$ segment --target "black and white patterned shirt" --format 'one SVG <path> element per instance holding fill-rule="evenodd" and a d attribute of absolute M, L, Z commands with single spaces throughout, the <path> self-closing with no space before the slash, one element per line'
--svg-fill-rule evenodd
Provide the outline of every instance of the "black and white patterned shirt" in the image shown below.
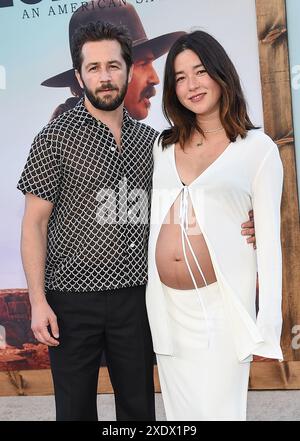
<path fill-rule="evenodd" d="M 17 186 L 23 193 L 31 193 L 54 204 L 48 227 L 48 240 L 45 279 L 45 290 L 88 292 L 142 285 L 147 282 L 147 247 L 149 228 L 150 204 L 153 164 L 152 153 L 154 141 L 158 134 L 154 129 L 131 118 L 125 108 L 123 116 L 121 154 L 109 128 L 90 114 L 81 99 L 76 107 L 66 112 L 47 125 L 34 139 L 25 167 Z"/>

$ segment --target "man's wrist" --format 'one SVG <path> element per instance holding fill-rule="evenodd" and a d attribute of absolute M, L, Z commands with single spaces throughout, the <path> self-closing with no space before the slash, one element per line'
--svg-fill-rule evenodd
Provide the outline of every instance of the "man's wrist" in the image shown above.
<path fill-rule="evenodd" d="M 29 296 L 30 302 L 32 306 L 35 306 L 46 302 L 45 290 L 39 291 L 35 291 L 29 290 Z"/>

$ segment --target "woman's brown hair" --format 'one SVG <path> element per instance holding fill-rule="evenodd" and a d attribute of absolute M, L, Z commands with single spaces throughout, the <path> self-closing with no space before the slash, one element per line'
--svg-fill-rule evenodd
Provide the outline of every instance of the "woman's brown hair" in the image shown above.
<path fill-rule="evenodd" d="M 197 123 L 196 116 L 193 112 L 183 106 L 178 99 L 176 93 L 176 82 L 174 66 L 175 58 L 182 52 L 187 49 L 192 50 L 200 59 L 205 69 L 210 77 L 217 82 L 221 89 L 220 110 L 220 118 L 227 135 L 231 142 L 234 142 L 239 135 L 245 139 L 248 130 L 258 128 L 253 125 L 248 115 L 246 101 L 241 86 L 239 77 L 233 64 L 224 49 L 217 40 L 207 33 L 202 31 L 194 31 L 179 38 L 173 45 L 168 54 L 165 67 L 164 79 L 163 102 L 163 113 L 170 125 L 170 128 L 161 133 L 160 139 L 163 147 L 179 142 L 182 147 L 189 138 L 194 130 L 197 130 L 204 138 L 204 134 L 201 128 Z"/>

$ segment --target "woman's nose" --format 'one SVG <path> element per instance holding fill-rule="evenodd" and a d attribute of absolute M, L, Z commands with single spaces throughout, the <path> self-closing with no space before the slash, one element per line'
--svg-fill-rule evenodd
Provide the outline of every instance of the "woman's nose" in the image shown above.
<path fill-rule="evenodd" d="M 199 87 L 199 83 L 198 79 L 194 77 L 190 77 L 189 79 L 188 77 L 188 86 L 190 90 L 194 90 L 198 88 Z"/>

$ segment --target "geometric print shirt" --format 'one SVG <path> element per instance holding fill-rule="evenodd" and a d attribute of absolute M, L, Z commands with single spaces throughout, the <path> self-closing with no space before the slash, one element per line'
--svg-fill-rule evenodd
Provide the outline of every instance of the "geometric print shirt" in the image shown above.
<path fill-rule="evenodd" d="M 93 292 L 142 285 L 147 283 L 147 254 L 153 163 L 152 153 L 154 142 L 158 134 L 154 129 L 131 118 L 124 108 L 120 151 L 111 132 L 107 126 L 93 117 L 87 110 L 82 99 L 74 108 L 64 113 L 44 127 L 34 140 L 17 188 L 25 194 L 30 193 L 53 203 L 53 209 L 48 223 L 47 252 L 45 274 L 45 290 L 53 290 L 67 292 Z"/>

